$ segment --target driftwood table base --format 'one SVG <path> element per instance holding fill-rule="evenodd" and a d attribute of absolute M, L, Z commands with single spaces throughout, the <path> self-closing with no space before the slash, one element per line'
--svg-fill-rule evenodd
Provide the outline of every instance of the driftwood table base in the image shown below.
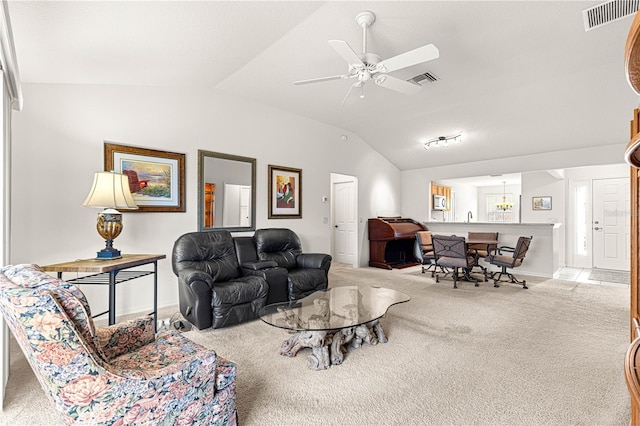
<path fill-rule="evenodd" d="M 325 370 L 331 365 L 341 365 L 348 346 L 359 348 L 364 344 L 375 345 L 379 342 L 385 343 L 388 341 L 378 319 L 368 323 L 335 331 L 303 331 L 294 334 L 281 345 L 280 354 L 284 356 L 293 357 L 303 348 L 311 348 L 312 352 L 307 359 L 309 368 L 313 370 Z"/>

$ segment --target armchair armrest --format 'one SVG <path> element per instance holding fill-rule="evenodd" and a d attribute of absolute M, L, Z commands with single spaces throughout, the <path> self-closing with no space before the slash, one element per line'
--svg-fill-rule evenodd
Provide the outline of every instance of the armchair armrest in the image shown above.
<path fill-rule="evenodd" d="M 153 317 L 142 317 L 106 327 L 97 328 L 96 332 L 99 344 L 103 352 L 108 359 L 112 359 L 123 354 L 134 351 L 154 341 L 155 337 L 153 322 Z"/>
<path fill-rule="evenodd" d="M 502 255 L 502 252 L 514 253 L 515 252 L 515 248 L 513 247 L 505 246 L 502 246 L 498 247 L 490 247 L 489 251 L 488 252 L 488 257 L 492 257 L 498 255 Z"/>
<path fill-rule="evenodd" d="M 328 271 L 332 258 L 329 254 L 315 253 L 302 253 L 297 256 L 296 260 L 299 267 L 304 268 L 323 269 Z"/>
<path fill-rule="evenodd" d="M 151 381 L 158 381 L 157 388 L 170 388 L 174 383 L 183 381 L 188 376 L 191 383 L 209 387 L 212 392 L 220 391 L 229 386 L 233 386 L 236 374 L 234 363 L 218 357 L 215 351 L 206 348 L 173 331 L 159 333 L 155 341 L 146 347 L 114 359 L 109 363 L 107 368 L 114 374 L 127 379 Z M 211 382 L 211 386 L 206 385 Z"/>

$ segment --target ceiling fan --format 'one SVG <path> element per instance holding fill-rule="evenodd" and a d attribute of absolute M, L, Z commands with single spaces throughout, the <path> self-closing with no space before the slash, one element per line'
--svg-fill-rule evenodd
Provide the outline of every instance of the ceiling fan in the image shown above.
<path fill-rule="evenodd" d="M 367 52 L 367 30 L 374 23 L 376 18 L 374 13 L 370 11 L 362 11 L 356 17 L 356 21 L 363 29 L 363 54 L 357 54 L 346 41 L 338 40 L 327 41 L 348 64 L 348 73 L 339 75 L 296 81 L 293 85 L 301 85 L 343 79 L 358 79 L 350 88 L 342 101 L 343 105 L 353 89 L 360 89 L 360 98 L 364 98 L 364 86 L 367 81 L 372 80 L 378 85 L 395 91 L 410 95 L 419 92 L 422 88 L 418 84 L 397 78 L 387 73 L 439 58 L 439 50 L 432 43 L 384 60 L 375 54 Z"/>

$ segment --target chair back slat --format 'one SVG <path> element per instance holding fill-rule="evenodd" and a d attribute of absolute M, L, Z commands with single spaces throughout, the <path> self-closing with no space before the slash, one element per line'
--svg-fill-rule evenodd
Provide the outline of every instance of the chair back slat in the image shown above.
<path fill-rule="evenodd" d="M 467 257 L 465 238 L 463 237 L 438 235 L 432 235 L 432 241 L 435 254 L 436 260 L 442 257 L 449 257 L 466 259 Z"/>

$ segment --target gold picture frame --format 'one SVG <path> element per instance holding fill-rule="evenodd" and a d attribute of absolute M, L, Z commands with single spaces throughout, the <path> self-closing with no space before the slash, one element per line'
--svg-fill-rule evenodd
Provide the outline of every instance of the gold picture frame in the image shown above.
<path fill-rule="evenodd" d="M 129 212 L 185 212 L 185 154 L 104 142 L 104 171 L 112 171 L 128 175 L 131 192 L 134 199 L 139 208 Z"/>

